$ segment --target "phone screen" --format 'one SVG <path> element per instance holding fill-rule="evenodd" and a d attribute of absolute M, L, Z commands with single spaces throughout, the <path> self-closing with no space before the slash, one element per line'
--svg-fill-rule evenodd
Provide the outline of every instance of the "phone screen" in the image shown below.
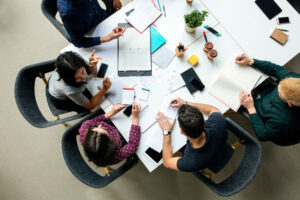
<path fill-rule="evenodd" d="M 123 112 L 125 115 L 129 117 L 131 115 L 132 111 L 132 105 L 128 105 L 130 106 L 127 106 L 125 110 Z"/>
<path fill-rule="evenodd" d="M 146 151 L 146 154 L 150 157 L 157 163 L 162 159 L 162 152 L 160 152 L 160 153 L 156 151 L 149 147 Z"/>
<path fill-rule="evenodd" d="M 107 64 L 101 63 L 99 70 L 97 74 L 97 77 L 104 78 L 105 75 L 107 70 L 108 66 Z"/>
<path fill-rule="evenodd" d="M 285 23 L 289 23 L 289 18 L 287 17 L 280 17 L 282 18 L 278 18 L 279 25 L 280 24 Z"/>
<path fill-rule="evenodd" d="M 199 90 L 202 91 L 204 88 L 205 87 L 203 83 L 194 77 L 190 82 L 191 84 L 192 85 Z"/>

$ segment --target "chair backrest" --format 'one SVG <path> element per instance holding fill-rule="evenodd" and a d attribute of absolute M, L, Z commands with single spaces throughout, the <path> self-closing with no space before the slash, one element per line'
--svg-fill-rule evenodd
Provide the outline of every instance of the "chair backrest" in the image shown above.
<path fill-rule="evenodd" d="M 110 171 L 110 176 L 102 176 L 93 171 L 87 164 L 84 160 L 79 150 L 77 143 L 76 136 L 78 135 L 78 131 L 81 125 L 84 121 L 103 113 L 103 110 L 97 110 L 89 115 L 79 122 L 74 125 L 65 132 L 62 139 L 62 148 L 63 156 L 68 167 L 74 176 L 78 179 L 83 183 L 91 187 L 96 188 L 100 188 L 104 187 L 116 179 L 137 164 L 138 160 L 137 156 L 135 154 L 129 157 L 123 165 L 111 172 Z"/>
<path fill-rule="evenodd" d="M 59 22 L 58 21 L 55 16 L 58 10 L 57 9 L 57 0 L 42 0 L 41 7 L 41 9 L 46 18 L 50 21 L 63 36 L 70 42 L 70 37 L 67 31 L 61 23 Z"/>
<path fill-rule="evenodd" d="M 228 118 L 226 118 L 227 128 L 241 140 L 245 140 L 244 144 L 246 148 L 243 158 L 240 164 L 233 174 L 225 180 L 220 183 L 211 182 L 211 180 L 207 178 L 199 172 L 193 172 L 196 177 L 198 178 L 211 189 L 218 194 L 222 196 L 230 196 L 239 192 L 244 189 L 248 185 L 249 185 L 256 175 L 260 165 L 262 156 L 262 149 L 260 143 L 250 134 L 234 122 Z"/>
<path fill-rule="evenodd" d="M 64 118 L 53 121 L 49 121 L 44 117 L 39 108 L 37 104 L 35 93 L 35 84 L 36 78 L 49 72 L 54 71 L 55 67 L 54 64 L 56 60 L 51 60 L 44 62 L 27 66 L 20 70 L 17 76 L 15 83 L 15 100 L 19 110 L 25 119 L 32 125 L 39 128 L 44 128 L 50 126 L 59 124 L 82 117 L 89 113 L 87 112 L 81 113 Z"/>

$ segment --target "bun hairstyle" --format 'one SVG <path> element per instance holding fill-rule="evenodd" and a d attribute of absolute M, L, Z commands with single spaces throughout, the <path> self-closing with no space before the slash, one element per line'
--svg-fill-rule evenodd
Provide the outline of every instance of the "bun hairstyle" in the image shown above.
<path fill-rule="evenodd" d="M 117 145 L 116 144 L 107 134 L 100 134 L 95 131 L 91 130 L 96 127 L 89 127 L 84 141 L 83 143 L 83 147 L 85 154 L 89 160 L 95 164 L 100 167 L 105 167 L 111 164 L 115 158 Z"/>

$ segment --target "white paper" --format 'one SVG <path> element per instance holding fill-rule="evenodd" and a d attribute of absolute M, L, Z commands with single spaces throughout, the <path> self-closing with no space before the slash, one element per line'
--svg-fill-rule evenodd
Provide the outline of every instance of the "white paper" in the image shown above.
<path fill-rule="evenodd" d="M 143 110 L 140 111 L 139 118 L 139 125 L 141 128 L 141 133 L 143 133 L 148 129 L 156 122 L 156 118 L 154 117 L 156 117 L 153 111 L 150 106 L 146 106 Z"/>
<path fill-rule="evenodd" d="M 168 118 L 172 120 L 176 118 L 178 110 L 178 108 L 175 108 L 171 106 L 170 105 L 171 98 L 170 97 L 166 97 L 168 98 L 165 98 L 161 106 L 160 111 Z"/>
<path fill-rule="evenodd" d="M 209 90 L 210 94 L 217 98 L 220 101 L 235 111 L 237 111 L 241 104 L 240 103 L 239 95 L 241 91 L 245 91 L 246 93 L 250 93 L 252 89 L 261 76 L 261 73 L 248 66 L 241 66 L 232 61 L 227 63 L 219 77 Z"/>
<path fill-rule="evenodd" d="M 176 73 L 175 71 L 171 71 L 168 75 L 161 80 L 161 82 L 167 94 L 175 91 L 184 86 L 185 86 L 185 83 L 180 74 Z"/>
<path fill-rule="evenodd" d="M 167 68 L 169 64 L 170 64 L 173 59 L 175 55 L 175 53 L 174 52 L 170 50 L 164 45 L 155 51 L 152 55 L 152 62 L 154 63 L 158 66 L 163 69 Z"/>
<path fill-rule="evenodd" d="M 150 147 L 156 151 L 159 152 L 161 152 L 163 143 L 163 132 L 158 123 L 155 123 L 149 131 L 149 136 L 148 136 L 146 145 Z"/>
<path fill-rule="evenodd" d="M 127 89 L 129 88 L 123 88 L 122 91 L 122 104 L 126 105 L 131 104 L 135 101 L 134 100 L 135 90 L 131 88 Z"/>
<path fill-rule="evenodd" d="M 148 99 L 150 92 L 150 90 L 142 87 L 138 87 L 136 90 L 136 98 L 138 99 L 146 102 Z"/>

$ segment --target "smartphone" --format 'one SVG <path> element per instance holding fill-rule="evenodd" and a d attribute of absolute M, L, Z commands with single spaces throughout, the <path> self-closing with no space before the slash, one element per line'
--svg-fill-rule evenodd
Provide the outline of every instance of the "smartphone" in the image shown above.
<path fill-rule="evenodd" d="M 108 65 L 103 63 L 101 63 L 98 73 L 97 72 L 97 77 L 101 78 L 105 78 L 104 77 L 108 68 Z"/>
<path fill-rule="evenodd" d="M 130 106 L 127 106 L 125 110 L 122 112 L 128 117 L 131 115 L 132 111 L 132 105 L 128 105 Z"/>
<path fill-rule="evenodd" d="M 204 84 L 198 79 L 194 77 L 190 82 L 192 86 L 193 86 L 197 89 L 201 91 L 205 88 Z"/>
<path fill-rule="evenodd" d="M 289 18 L 290 17 L 279 17 L 281 18 L 277 18 L 277 24 L 283 24 L 290 23 Z"/>
<path fill-rule="evenodd" d="M 158 152 L 154 150 L 150 147 L 146 150 L 146 151 L 145 153 L 150 157 L 157 163 L 162 159 L 162 151 L 160 152 Z"/>

